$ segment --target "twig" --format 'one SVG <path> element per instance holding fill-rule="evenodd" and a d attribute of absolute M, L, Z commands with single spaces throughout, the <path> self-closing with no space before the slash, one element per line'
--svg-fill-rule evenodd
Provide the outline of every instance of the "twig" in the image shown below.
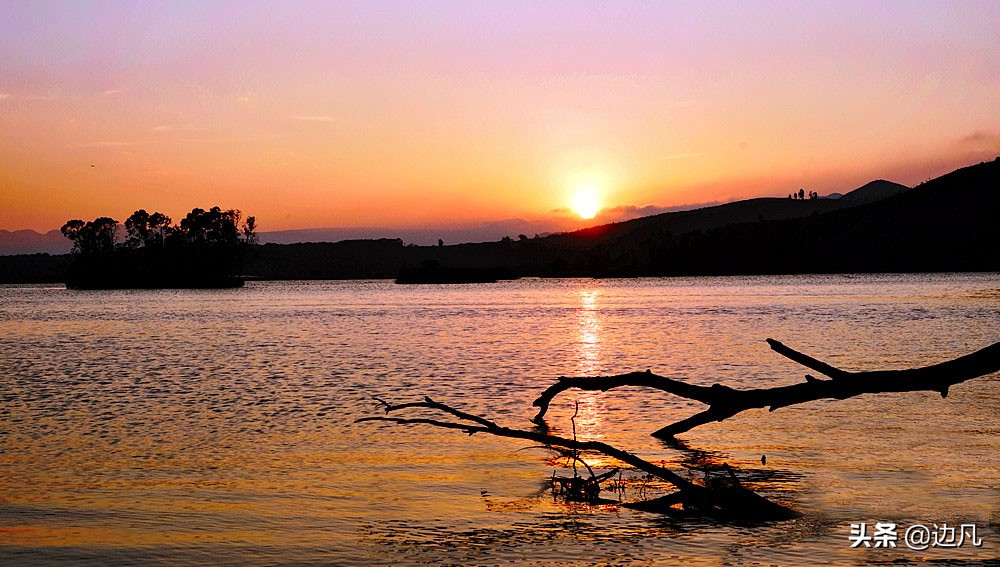
<path fill-rule="evenodd" d="M 578 450 L 576 446 L 577 440 L 576 424 L 575 420 L 578 414 L 579 408 L 579 401 L 575 401 L 575 411 L 571 418 L 572 430 L 574 446 L 572 450 L 572 462 L 574 477 L 577 477 L 577 468 L 576 463 L 579 459 Z M 593 476 L 592 470 L 591 475 Z"/>

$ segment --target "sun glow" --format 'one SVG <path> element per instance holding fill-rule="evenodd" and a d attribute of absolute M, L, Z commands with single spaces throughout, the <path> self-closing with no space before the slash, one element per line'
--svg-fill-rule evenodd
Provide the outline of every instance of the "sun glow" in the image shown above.
<path fill-rule="evenodd" d="M 589 186 L 585 186 L 577 189 L 572 196 L 570 205 L 572 210 L 583 219 L 593 219 L 601 209 L 600 195 L 596 188 Z"/>

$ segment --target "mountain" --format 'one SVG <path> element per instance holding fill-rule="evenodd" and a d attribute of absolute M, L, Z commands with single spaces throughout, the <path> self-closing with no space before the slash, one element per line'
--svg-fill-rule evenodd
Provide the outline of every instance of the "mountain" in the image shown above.
<path fill-rule="evenodd" d="M 844 195 L 840 198 L 850 201 L 857 202 L 873 202 L 894 196 L 910 188 L 900 184 L 884 180 L 875 180 Z"/>
<path fill-rule="evenodd" d="M 523 276 L 557 277 L 562 276 L 623 277 L 634 276 L 858 272 L 969 271 L 1000 271 L 1000 234 L 993 228 L 1000 213 L 1000 159 L 962 169 L 910 189 L 883 181 L 860 187 L 855 199 L 754 199 L 688 211 L 667 213 L 550 236 L 448 246 L 406 246 L 400 239 L 352 243 L 297 245 L 293 247 L 265 246 L 253 269 L 263 278 L 389 277 L 406 267 L 434 266 L 442 270 L 499 270 Z"/>
<path fill-rule="evenodd" d="M 20 230 L 14 231 L 0 230 L 0 255 L 31 254 L 41 253 L 54 254 L 64 254 L 69 253 L 72 245 L 58 230 L 52 230 L 43 234 L 30 230 Z"/>
<path fill-rule="evenodd" d="M 615 249 L 634 245 L 643 247 L 648 234 L 694 234 L 746 223 L 764 223 L 817 215 L 857 206 L 863 202 L 826 199 L 757 198 L 691 210 L 670 212 L 543 237 L 510 239 L 502 231 L 494 241 L 441 246 L 418 246 L 404 244 L 404 239 L 348 240 L 331 243 L 315 241 L 281 245 L 271 242 L 261 248 L 259 257 L 250 266 L 251 274 L 264 279 L 312 279 L 395 278 L 400 272 L 435 266 L 441 269 L 512 272 L 523 275 L 550 276 L 571 276 L 604 275 L 620 269 L 600 260 L 606 248 Z M 319 240 L 332 234 L 322 230 L 282 232 L 283 238 Z M 639 274 L 659 269 L 651 265 L 627 270 Z M 434 235 L 447 233 L 439 230 Z"/>
<path fill-rule="evenodd" d="M 611 224 L 597 226 L 551 237 L 557 239 L 571 240 L 579 238 L 598 237 L 602 240 L 614 239 L 636 231 L 650 231 L 667 232 L 676 235 L 709 230 L 745 223 L 785 220 L 816 215 L 857 206 L 896 194 L 891 188 L 908 189 L 903 185 L 880 180 L 871 182 L 848 193 L 840 198 L 825 198 L 800 200 L 785 198 L 755 198 L 680 212 L 668 212 Z M 847 199 L 847 195 L 857 195 L 852 199 Z"/>
<path fill-rule="evenodd" d="M 436 245 L 439 239 L 446 245 L 482 242 L 496 242 L 507 236 L 514 237 L 518 235 L 548 235 L 558 231 L 554 225 L 514 218 L 455 227 L 402 229 L 377 227 L 297 229 L 293 230 L 262 232 L 258 235 L 260 244 L 293 244 L 326 242 L 330 243 L 351 240 L 401 239 L 405 244 Z M 634 226 L 627 223 L 668 222 L 670 231 L 681 232 L 698 229 L 703 230 L 738 222 L 748 222 L 761 219 L 770 220 L 790 218 L 852 206 L 896 193 L 888 187 L 905 189 L 904 186 L 886 181 L 874 181 L 849 193 L 858 197 L 848 202 L 834 203 L 835 199 L 825 199 L 796 201 L 782 198 L 758 198 L 676 212 L 667 212 L 616 223 L 623 226 Z M 70 252 L 71 244 L 57 229 L 43 234 L 30 230 L 7 231 L 0 229 L 0 255 L 33 254 L 64 254 Z"/>
<path fill-rule="evenodd" d="M 348 240 L 398 238 L 408 244 L 427 245 L 436 245 L 439 239 L 446 244 L 497 241 L 506 236 L 543 234 L 553 232 L 554 227 L 550 225 L 521 219 L 506 219 L 501 221 L 485 222 L 466 226 L 439 228 L 395 228 L 373 227 L 301 229 L 265 232 L 259 234 L 259 241 L 263 244 L 291 244 L 317 242 L 337 242 Z"/>
<path fill-rule="evenodd" d="M 774 221 L 740 222 L 680 233 L 670 230 L 668 219 L 655 220 L 593 237 L 583 259 L 576 258 L 577 264 L 598 275 L 661 275 L 865 272 L 961 271 L 1000 271 L 1000 233 L 996 229 L 996 218 L 1000 217 L 1000 157 L 996 160 L 966 167 L 902 192 L 880 182 L 869 193 L 886 194 L 890 188 L 894 195 L 872 202 L 857 201 L 855 206 Z"/>
<path fill-rule="evenodd" d="M 963 168 L 909 189 L 882 180 L 857 188 L 855 198 L 801 200 L 762 198 L 680 212 L 671 212 L 549 236 L 505 238 L 498 241 L 437 246 L 419 246 L 395 239 L 341 241 L 336 243 L 263 244 L 246 272 L 261 279 L 328 279 L 395 278 L 403 269 L 463 273 L 489 272 L 524 276 L 555 277 L 583 276 L 600 277 L 748 274 L 958 271 L 1000 271 L 1000 236 L 995 219 L 1000 218 L 1000 158 Z M 68 256 L 0 256 L 0 282 L 57 281 L 68 262 Z"/>

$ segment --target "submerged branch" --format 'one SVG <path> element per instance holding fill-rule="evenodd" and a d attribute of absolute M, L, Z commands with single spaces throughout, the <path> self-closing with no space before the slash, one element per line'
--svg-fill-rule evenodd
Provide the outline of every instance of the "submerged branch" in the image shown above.
<path fill-rule="evenodd" d="M 703 403 L 710 406 L 702 412 L 664 427 L 652 434 L 658 437 L 669 438 L 710 422 L 724 420 L 749 409 L 769 407 L 770 412 L 782 407 L 823 399 L 845 399 L 868 393 L 926 391 L 939 392 L 945 398 L 951 385 L 1000 371 L 1000 341 L 971 354 L 930 366 L 910 369 L 850 372 L 839 369 L 788 347 L 773 339 L 766 339 L 772 350 L 808 368 L 831 378 L 830 380 L 820 380 L 808 375 L 805 382 L 788 386 L 740 390 L 717 384 L 709 387 L 688 384 L 677 380 L 656 375 L 648 371 L 609 376 L 574 378 L 561 377 L 532 403 L 540 409 L 532 421 L 541 425 L 552 399 L 561 392 L 574 388 L 589 391 L 602 391 L 625 386 L 649 387 Z"/>
<path fill-rule="evenodd" d="M 564 391 L 572 389 L 603 391 L 625 386 L 653 388 L 703 403 L 709 407 L 702 411 L 658 430 L 654 435 L 666 439 L 713 421 L 722 421 L 749 409 L 769 407 L 770 411 L 783 407 L 823 399 L 845 399 L 868 393 L 924 391 L 939 392 L 944 398 L 952 385 L 1000 371 L 1000 342 L 971 354 L 930 366 L 910 369 L 848 372 L 792 349 L 773 339 L 766 340 L 775 352 L 831 379 L 822 380 L 806 374 L 804 382 L 787 386 L 739 390 L 718 384 L 706 387 L 656 375 L 648 371 L 609 376 L 574 378 L 561 377 L 533 402 L 540 410 L 532 420 L 541 427 L 533 430 L 512 429 L 480 416 L 465 412 L 426 397 L 421 401 L 393 405 L 380 399 L 386 415 L 361 418 L 356 422 L 379 421 L 403 425 L 424 425 L 461 431 L 471 435 L 478 433 L 536 442 L 552 448 L 573 459 L 574 469 L 581 450 L 602 453 L 667 482 L 677 488 L 677 492 L 655 500 L 634 503 L 629 506 L 666 513 L 675 505 L 682 504 L 685 511 L 727 519 L 756 520 L 784 519 L 799 516 L 797 512 L 768 500 L 742 486 L 731 468 L 725 467 L 729 477 L 729 482 L 696 484 L 665 468 L 603 442 L 578 440 L 570 439 L 551 434 L 544 427 L 544 417 L 553 398 Z M 388 414 L 409 410 L 429 410 L 436 416 L 443 414 L 455 420 L 451 421 L 428 416 L 396 417 Z M 613 475 L 614 471 L 596 477 L 590 467 L 591 482 L 598 482 Z M 573 479 L 557 479 L 562 482 L 579 484 L 579 478 L 575 473 Z"/>
<path fill-rule="evenodd" d="M 386 413 L 411 408 L 425 408 L 443 412 L 480 425 L 447 422 L 428 418 L 405 418 L 385 416 L 362 417 L 355 422 L 384 421 L 405 425 L 414 424 L 424 424 L 444 428 L 460 430 L 469 434 L 484 433 L 507 438 L 522 439 L 573 450 L 592 450 L 608 455 L 639 469 L 663 479 L 679 489 L 696 491 L 701 488 L 666 468 L 648 462 L 632 454 L 599 441 L 579 441 L 537 431 L 520 430 L 501 426 L 484 418 L 464 412 L 425 397 L 425 401 L 394 405 L 390 405 L 385 408 Z"/>
<path fill-rule="evenodd" d="M 406 409 L 423 408 L 451 415 L 469 423 L 446 421 L 425 417 L 408 418 L 389 416 L 374 416 L 357 419 L 356 422 L 380 421 L 404 425 L 420 424 L 462 431 L 470 435 L 481 433 L 507 438 L 528 440 L 554 447 L 560 447 L 574 451 L 594 451 L 607 455 L 667 482 L 677 488 L 686 510 L 726 518 L 738 518 L 758 520 L 783 519 L 799 516 L 797 512 L 768 500 L 740 486 L 738 482 L 728 486 L 710 488 L 693 483 L 667 468 L 647 461 L 631 453 L 599 441 L 579 441 L 535 430 L 521 430 L 501 426 L 483 417 L 468 413 L 425 397 L 424 401 L 393 405 L 381 400 L 387 414 Z"/>

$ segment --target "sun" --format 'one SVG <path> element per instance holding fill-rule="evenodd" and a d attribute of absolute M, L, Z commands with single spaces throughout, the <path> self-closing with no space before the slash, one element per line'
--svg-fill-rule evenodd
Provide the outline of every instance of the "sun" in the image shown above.
<path fill-rule="evenodd" d="M 572 195 L 570 205 L 572 210 L 583 219 L 593 219 L 601 209 L 600 195 L 596 188 L 589 186 L 584 186 L 576 189 Z"/>

